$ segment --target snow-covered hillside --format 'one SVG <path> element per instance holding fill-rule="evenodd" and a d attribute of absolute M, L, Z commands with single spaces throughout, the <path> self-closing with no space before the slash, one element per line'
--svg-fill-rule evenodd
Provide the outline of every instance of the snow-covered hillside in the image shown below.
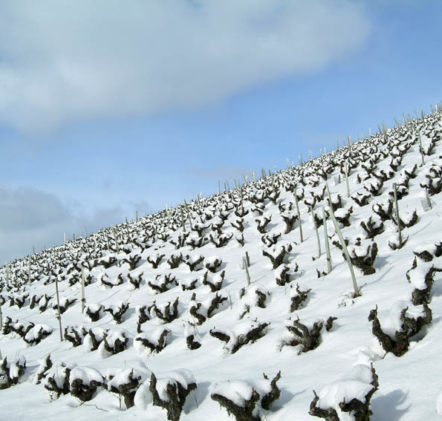
<path fill-rule="evenodd" d="M 439 358 L 442 347 L 442 193 L 442 113 L 437 113 L 386 131 L 298 166 L 270 175 L 228 191 L 114 227 L 16 261 L 0 269 L 2 314 L 0 386 L 0 419 L 5 420 L 148 420 L 309 420 L 321 417 L 330 420 L 432 420 L 442 417 L 442 365 Z M 343 254 L 348 251 L 357 285 Z"/>

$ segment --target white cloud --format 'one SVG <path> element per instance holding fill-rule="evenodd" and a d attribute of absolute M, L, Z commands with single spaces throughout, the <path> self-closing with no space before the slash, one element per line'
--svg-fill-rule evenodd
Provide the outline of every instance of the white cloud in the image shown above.
<path fill-rule="evenodd" d="M 85 232 L 90 233 L 117 223 L 123 222 L 123 209 L 117 208 L 96 210 L 90 214 L 73 210 L 62 202 L 58 197 L 52 194 L 31 188 L 20 188 L 14 190 L 0 187 L 0 265 L 6 261 L 24 256 L 32 252 L 33 246 L 37 250 L 61 244 L 66 233 L 67 238 L 71 239 L 73 234 L 84 236 Z"/>
<path fill-rule="evenodd" d="M 13 0 L 0 2 L 0 121 L 25 131 L 48 130 L 83 119 L 143 114 L 184 107 L 194 107 L 221 100 L 252 86 L 281 77 L 320 69 L 331 61 L 357 49 L 368 35 L 370 25 L 363 9 L 349 0 L 123 0 L 38 0 Z"/>

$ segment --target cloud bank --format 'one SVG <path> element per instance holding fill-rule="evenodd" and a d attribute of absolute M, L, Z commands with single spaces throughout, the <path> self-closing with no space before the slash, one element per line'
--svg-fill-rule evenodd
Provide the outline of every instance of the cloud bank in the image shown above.
<path fill-rule="evenodd" d="M 56 245 L 60 245 L 63 241 L 65 232 L 67 239 L 72 239 L 72 235 L 83 236 L 87 233 L 95 232 L 99 229 L 107 227 L 114 224 L 123 222 L 123 209 L 117 208 L 96 210 L 92 215 L 75 211 L 66 205 L 55 195 L 31 188 L 8 189 L 0 186 L 0 265 L 12 259 L 19 258 L 31 253 L 34 246 L 36 251 Z"/>
<path fill-rule="evenodd" d="M 315 71 L 361 46 L 370 31 L 370 24 L 362 7 L 349 0 L 132 0 L 56 0 L 15 0 L 0 2 L 0 123 L 27 132 L 50 131 L 64 125 L 87 119 L 124 117 L 201 106 L 225 99 L 244 90 L 278 78 Z"/>

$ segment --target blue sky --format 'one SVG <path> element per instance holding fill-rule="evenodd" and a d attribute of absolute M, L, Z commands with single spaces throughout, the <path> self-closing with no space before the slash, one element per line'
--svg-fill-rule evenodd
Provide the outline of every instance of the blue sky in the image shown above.
<path fill-rule="evenodd" d="M 441 100 L 440 72 L 442 61 L 440 53 L 442 6 L 441 1 L 332 0 L 298 1 L 270 0 L 218 1 L 154 0 L 146 2 L 134 0 L 130 8 L 121 0 L 89 2 L 62 0 L 57 8 L 47 1 L 38 2 L 8 0 L 0 5 L 0 172 L 0 262 L 61 242 L 64 233 L 81 235 L 134 216 L 137 209 L 141 215 L 195 197 L 197 193 L 209 194 L 217 191 L 218 181 L 238 179 L 254 170 L 284 168 L 287 160 L 297 163 L 299 156 L 318 155 L 321 148 L 333 149 L 349 135 L 356 139 L 384 121 L 390 126 L 405 113 L 426 111 Z"/>

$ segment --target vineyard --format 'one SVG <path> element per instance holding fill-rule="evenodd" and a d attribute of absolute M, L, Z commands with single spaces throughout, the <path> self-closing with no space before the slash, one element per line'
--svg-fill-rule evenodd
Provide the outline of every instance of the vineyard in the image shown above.
<path fill-rule="evenodd" d="M 0 337 L 0 419 L 18 420 L 162 420 L 317 420 L 433 420 L 442 415 L 441 354 L 442 338 L 442 113 L 436 111 L 333 151 L 293 167 L 253 179 L 209 197 L 203 197 L 90 235 L 12 262 L 0 269 L 1 332 Z"/>

